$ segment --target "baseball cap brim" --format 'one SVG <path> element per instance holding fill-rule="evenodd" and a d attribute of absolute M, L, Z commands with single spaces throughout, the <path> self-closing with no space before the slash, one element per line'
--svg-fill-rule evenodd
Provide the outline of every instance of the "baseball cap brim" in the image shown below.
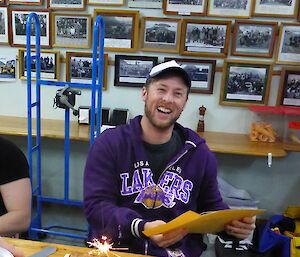
<path fill-rule="evenodd" d="M 155 66 L 152 68 L 148 76 L 148 80 L 150 78 L 162 77 L 165 75 L 173 73 L 176 75 L 180 75 L 184 81 L 187 87 L 190 88 L 191 86 L 191 80 L 187 72 L 174 60 L 166 62 L 165 62 Z"/>

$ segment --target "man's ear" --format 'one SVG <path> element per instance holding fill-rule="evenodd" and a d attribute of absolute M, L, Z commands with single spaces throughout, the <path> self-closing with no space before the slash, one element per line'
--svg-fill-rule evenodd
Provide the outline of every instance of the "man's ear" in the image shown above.
<path fill-rule="evenodd" d="M 147 94 L 147 88 L 144 86 L 143 86 L 141 94 L 143 102 L 144 101 L 145 102 Z"/>

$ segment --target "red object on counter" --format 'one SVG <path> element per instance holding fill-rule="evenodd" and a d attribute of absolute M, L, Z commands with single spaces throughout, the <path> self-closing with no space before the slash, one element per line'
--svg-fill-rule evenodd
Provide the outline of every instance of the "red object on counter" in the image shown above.
<path fill-rule="evenodd" d="M 295 115 L 300 115 L 300 107 L 284 106 L 259 106 L 253 105 L 255 106 L 248 106 L 249 110 L 258 113 L 269 113 L 278 114 Z"/>

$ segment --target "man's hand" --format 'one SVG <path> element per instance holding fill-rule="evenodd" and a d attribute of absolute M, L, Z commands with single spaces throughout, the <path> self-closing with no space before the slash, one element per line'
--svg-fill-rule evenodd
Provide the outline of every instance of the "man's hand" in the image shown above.
<path fill-rule="evenodd" d="M 0 238 L 0 247 L 2 247 L 6 249 L 13 254 L 14 257 L 25 257 L 24 253 L 19 249 L 5 241 L 3 238 Z"/>
<path fill-rule="evenodd" d="M 160 234 L 152 236 L 150 236 L 150 239 L 158 245 L 159 247 L 166 248 L 176 243 L 181 240 L 188 234 L 188 230 L 183 228 L 179 228 L 181 229 L 176 229 L 164 234 Z M 165 222 L 161 220 L 155 220 L 157 221 L 147 222 L 146 222 L 144 226 L 144 230 L 152 228 L 160 225 L 165 224 Z"/>
<path fill-rule="evenodd" d="M 253 217 L 246 217 L 240 220 L 234 220 L 225 226 L 225 232 L 230 235 L 234 236 L 237 238 L 241 239 L 245 239 L 252 233 L 255 228 L 255 224 L 256 218 L 255 216 Z"/>

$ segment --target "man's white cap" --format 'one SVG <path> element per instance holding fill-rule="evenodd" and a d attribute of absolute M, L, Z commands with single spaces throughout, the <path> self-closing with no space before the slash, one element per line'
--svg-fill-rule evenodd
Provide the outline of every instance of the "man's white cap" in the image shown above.
<path fill-rule="evenodd" d="M 172 73 L 176 76 L 176 75 L 181 76 L 185 83 L 188 88 L 192 87 L 191 86 L 191 82 L 190 78 L 188 74 L 175 60 L 170 60 L 172 61 L 165 62 L 157 65 L 152 68 L 148 76 L 148 78 L 163 77 L 163 76 L 168 74 L 168 75 Z"/>

